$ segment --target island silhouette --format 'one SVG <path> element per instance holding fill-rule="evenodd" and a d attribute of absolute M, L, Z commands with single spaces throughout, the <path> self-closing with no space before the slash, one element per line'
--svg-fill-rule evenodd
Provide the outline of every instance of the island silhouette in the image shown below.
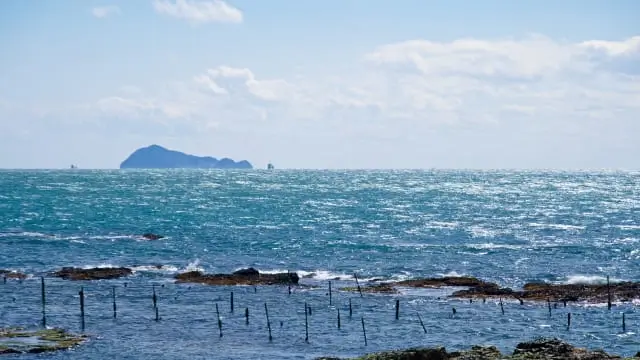
<path fill-rule="evenodd" d="M 217 159 L 213 157 L 207 156 L 202 157 L 188 154 L 178 151 L 168 149 L 156 144 L 138 149 L 132 153 L 129 157 L 120 164 L 120 169 L 157 169 L 180 168 L 195 168 L 218 169 L 252 169 L 253 167 L 250 162 L 243 160 L 237 162 L 229 158 Z"/>

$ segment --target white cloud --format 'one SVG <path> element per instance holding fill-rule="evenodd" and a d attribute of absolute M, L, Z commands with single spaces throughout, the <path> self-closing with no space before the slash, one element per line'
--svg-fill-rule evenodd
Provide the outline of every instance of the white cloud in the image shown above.
<path fill-rule="evenodd" d="M 165 14 L 170 16 L 187 20 L 193 23 L 220 22 L 225 23 L 241 23 L 243 20 L 243 15 L 241 11 L 221 0 L 154 0 L 153 3 L 154 8 L 158 13 Z"/>
<path fill-rule="evenodd" d="M 81 111 L 99 116 L 106 122 L 117 120 L 118 128 L 145 133 L 150 125 L 158 134 L 200 136 L 207 141 L 217 134 L 219 145 L 242 152 L 252 148 L 258 156 L 289 159 L 289 166 L 348 167 L 413 167 L 417 166 L 464 167 L 537 167 L 546 166 L 571 167 L 631 164 L 631 154 L 640 153 L 640 147 L 632 135 L 640 132 L 640 77 L 634 69 L 617 62 L 638 54 L 636 38 L 613 41 L 559 42 L 539 35 L 521 39 L 495 40 L 466 39 L 449 42 L 416 40 L 379 46 L 342 72 L 335 72 L 330 76 L 313 74 L 264 78 L 247 67 L 222 65 L 196 72 L 184 82 L 150 90 L 127 85 L 114 94 L 87 105 Z"/>
<path fill-rule="evenodd" d="M 219 66 L 219 67 L 207 70 L 205 74 L 198 75 L 194 79 L 196 83 L 203 85 L 217 95 L 229 95 L 232 93 L 244 92 L 245 91 L 259 99 L 269 101 L 282 101 L 290 99 L 294 94 L 295 90 L 293 86 L 283 79 L 257 80 L 252 71 L 246 68 L 235 68 L 227 66 Z M 235 84 L 234 80 L 240 80 L 240 87 Z M 226 87 L 221 85 L 222 81 L 226 83 Z"/>
<path fill-rule="evenodd" d="M 106 18 L 106 17 L 120 13 L 120 8 L 117 6 L 101 6 L 97 7 L 94 7 L 90 10 L 94 17 L 101 18 Z"/>

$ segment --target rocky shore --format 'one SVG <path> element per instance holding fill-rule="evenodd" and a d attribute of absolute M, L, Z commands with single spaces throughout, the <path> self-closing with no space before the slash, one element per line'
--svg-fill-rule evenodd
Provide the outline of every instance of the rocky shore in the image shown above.
<path fill-rule="evenodd" d="M 633 357 L 627 358 L 609 354 L 599 350 L 590 351 L 585 349 L 576 347 L 558 339 L 539 339 L 518 344 L 512 354 L 502 354 L 495 346 L 474 346 L 465 351 L 447 352 L 444 347 L 434 348 L 417 348 L 368 354 L 352 360 L 605 360 L 624 359 L 631 360 L 640 359 L 640 352 Z M 322 357 L 315 360 L 348 360 L 332 357 Z"/>
<path fill-rule="evenodd" d="M 82 280 L 99 280 L 114 279 L 131 275 L 133 273 L 132 269 L 123 267 L 101 268 L 91 268 L 87 269 L 70 267 L 63 267 L 62 269 L 54 272 L 50 275 L 67 280 L 79 281 Z"/>
<path fill-rule="evenodd" d="M 450 297 L 457 298 L 514 298 L 523 301 L 551 301 L 558 302 L 581 301 L 595 303 L 607 302 L 610 295 L 612 302 L 620 301 L 625 302 L 640 298 L 640 282 L 624 282 L 605 284 L 564 284 L 530 283 L 525 284 L 522 290 L 514 290 L 510 288 L 502 287 L 495 283 L 489 282 L 473 277 L 444 277 L 440 278 L 427 278 L 413 279 L 396 282 L 386 282 L 359 287 L 363 293 L 383 293 L 392 294 L 397 292 L 397 288 L 402 287 L 427 288 L 458 287 L 466 287 L 467 289 L 455 291 Z M 358 291 L 358 287 L 346 287 L 339 289 L 345 291 Z"/>
<path fill-rule="evenodd" d="M 293 285 L 298 284 L 299 278 L 298 274 L 294 272 L 270 274 L 264 274 L 253 268 L 242 269 L 230 274 L 206 274 L 199 271 L 194 271 L 178 274 L 175 277 L 177 283 L 194 283 L 210 285 Z"/>

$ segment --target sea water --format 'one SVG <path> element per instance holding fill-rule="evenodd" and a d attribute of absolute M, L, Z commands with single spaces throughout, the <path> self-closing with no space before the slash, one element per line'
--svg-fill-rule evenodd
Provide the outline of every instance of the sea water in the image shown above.
<path fill-rule="evenodd" d="M 640 350 L 640 313 L 638 302 L 615 304 L 610 312 L 604 304 L 570 303 L 548 311 L 546 304 L 505 300 L 503 316 L 496 300 L 471 302 L 447 297 L 456 289 L 401 289 L 400 294 L 361 294 L 338 290 L 355 284 L 353 274 L 357 273 L 362 286 L 373 280 L 394 281 L 411 278 L 450 275 L 469 275 L 517 289 L 527 282 L 571 283 L 640 280 L 640 172 L 482 171 L 218 171 L 193 170 L 139 171 L 15 171 L 0 171 L 0 268 L 30 273 L 28 280 L 0 282 L 0 326 L 41 327 L 40 275 L 46 278 L 46 324 L 88 334 L 90 341 L 74 350 L 51 355 L 51 359 L 311 359 L 318 356 L 354 356 L 379 350 L 417 346 L 445 346 L 448 350 L 463 349 L 473 344 L 492 344 L 509 353 L 517 343 L 539 337 L 557 337 L 581 346 L 629 356 Z M 269 286 L 218 287 L 173 283 L 174 274 L 195 269 L 210 273 L 226 273 L 251 266 L 263 272 L 297 271 L 305 287 Z M 50 272 L 63 267 L 127 266 L 135 270 L 129 278 L 89 282 L 74 282 L 50 277 Z M 78 291 L 85 288 L 85 330 L 81 328 Z M 139 236 L 147 231 L 167 236 L 159 241 L 146 241 Z M 154 287 L 158 297 L 159 322 L 155 320 L 152 297 Z M 113 318 L 112 291 L 116 290 L 117 318 Z M 265 314 L 265 303 L 270 314 L 271 342 Z M 305 329 L 305 302 L 312 310 Z M 395 319 L 395 301 L 400 300 L 399 320 Z M 219 307 L 222 331 L 218 327 L 215 304 Z M 234 293 L 234 312 L 230 311 L 230 292 Z M 566 314 L 572 313 L 571 327 L 567 329 Z M 250 310 L 249 325 L 245 324 L 245 308 Z M 626 317 L 626 331 L 621 328 L 622 312 Z M 333 281 L 330 304 L 327 281 Z M 362 326 L 364 320 L 367 339 L 366 346 Z M 338 310 L 342 328 L 337 327 Z"/>

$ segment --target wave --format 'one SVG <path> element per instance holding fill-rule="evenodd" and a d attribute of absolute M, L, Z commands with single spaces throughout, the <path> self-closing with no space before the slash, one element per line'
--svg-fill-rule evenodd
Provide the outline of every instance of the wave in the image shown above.
<path fill-rule="evenodd" d="M 606 276 L 596 275 L 568 275 L 564 281 L 558 282 L 561 284 L 606 284 L 607 279 Z M 624 280 L 616 278 L 610 278 L 610 283 L 614 283 L 623 282 Z"/>

